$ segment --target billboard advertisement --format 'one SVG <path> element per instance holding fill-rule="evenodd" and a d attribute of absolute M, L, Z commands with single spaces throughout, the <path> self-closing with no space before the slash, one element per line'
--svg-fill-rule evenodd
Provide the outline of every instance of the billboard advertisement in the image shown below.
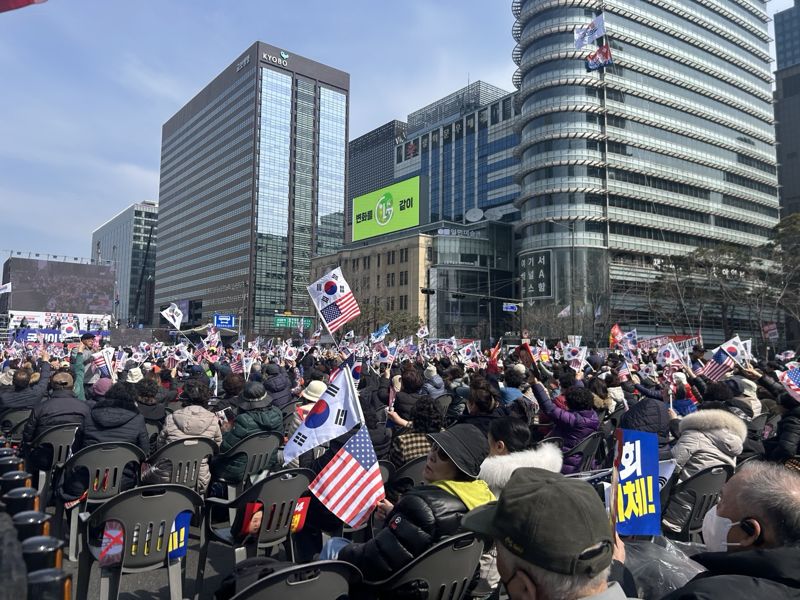
<path fill-rule="evenodd" d="M 4 265 L 4 280 L 12 283 L 12 289 L 7 306 L 9 311 L 30 311 L 93 314 L 113 314 L 115 278 L 114 269 L 109 265 L 85 264 L 23 258 L 9 258 Z"/>
<path fill-rule="evenodd" d="M 358 241 L 420 225 L 420 176 L 412 178 L 399 182 L 353 199 L 352 232 L 353 241 Z"/>

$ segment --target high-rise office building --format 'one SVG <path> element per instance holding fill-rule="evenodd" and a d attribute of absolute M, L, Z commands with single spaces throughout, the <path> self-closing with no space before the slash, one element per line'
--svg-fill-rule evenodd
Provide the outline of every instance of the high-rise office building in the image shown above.
<path fill-rule="evenodd" d="M 159 251 L 157 256 L 155 304 L 157 308 L 176 301 L 188 309 L 190 323 L 209 322 L 214 313 L 240 314 L 244 332 L 275 333 L 274 314 L 286 311 L 311 315 L 307 290 L 311 256 L 337 251 L 342 242 L 346 181 L 349 92 L 349 74 L 262 42 L 256 42 L 163 125 L 159 209 Z"/>
<path fill-rule="evenodd" d="M 114 316 L 121 326 L 135 326 L 139 324 L 151 324 L 153 317 L 153 297 L 156 258 L 158 206 L 153 202 L 147 201 L 131 205 L 92 232 L 91 258 L 98 264 L 113 263 L 116 273 L 115 305 Z"/>
<path fill-rule="evenodd" d="M 516 117 L 513 94 L 481 81 L 476 82 L 408 115 L 408 128 L 405 141 L 398 143 L 395 148 L 395 180 L 422 174 L 429 190 L 430 222 L 441 220 L 468 223 L 467 214 L 471 209 L 494 210 L 490 217 L 497 220 L 516 212 L 512 205 L 520 190 L 513 178 L 519 166 L 513 152 L 519 143 L 514 128 Z"/>
<path fill-rule="evenodd" d="M 800 64 L 800 7 L 795 0 L 794 6 L 779 12 L 775 14 L 775 40 L 777 64 L 777 69 L 781 70 L 795 65 Z"/>
<path fill-rule="evenodd" d="M 397 120 L 393 120 L 349 142 L 348 183 L 348 194 L 345 207 L 345 240 L 351 240 L 352 216 L 352 198 L 361 196 L 370 192 L 389 185 L 394 182 L 394 164 L 393 159 L 395 145 L 404 140 L 406 133 L 406 123 Z"/>
<path fill-rule="evenodd" d="M 519 171 L 521 217 L 517 258 L 525 299 L 547 301 L 585 313 L 609 316 L 648 335 L 657 332 L 658 323 L 638 290 L 654 277 L 654 267 L 667 255 L 684 255 L 696 249 L 727 245 L 749 250 L 765 243 L 779 216 L 767 13 L 763 3 L 734 1 L 700 2 L 692 0 L 623 0 L 605 5 L 605 26 L 614 64 L 603 70 L 587 71 L 584 59 L 592 48 L 574 49 L 574 30 L 597 17 L 600 4 L 593 0 L 513 0 L 516 82 L 519 89 L 520 166 Z M 721 336 L 722 316 L 708 313 L 703 322 L 703 335 L 711 341 Z M 538 286 L 536 265 L 544 257 L 552 260 L 550 285 Z"/>

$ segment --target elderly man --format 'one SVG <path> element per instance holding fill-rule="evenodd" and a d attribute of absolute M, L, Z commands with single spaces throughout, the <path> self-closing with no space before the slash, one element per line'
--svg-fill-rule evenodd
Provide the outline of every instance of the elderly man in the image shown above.
<path fill-rule="evenodd" d="M 724 486 L 719 503 L 707 513 L 703 525 L 703 536 L 709 551 L 691 557 L 708 569 L 686 585 L 665 597 L 670 600 L 723 598 L 727 600 L 763 598 L 775 599 L 800 597 L 800 475 L 779 465 L 762 462 L 745 464 Z"/>
<path fill-rule="evenodd" d="M 614 553 L 614 535 L 603 504 L 593 487 L 589 483 L 537 468 L 518 468 L 513 473 L 498 501 L 472 510 L 462 519 L 462 527 L 493 539 L 497 546 L 497 568 L 511 600 L 575 600 L 586 598 L 597 600 L 625 600 L 626 595 L 618 583 L 608 581 Z"/>

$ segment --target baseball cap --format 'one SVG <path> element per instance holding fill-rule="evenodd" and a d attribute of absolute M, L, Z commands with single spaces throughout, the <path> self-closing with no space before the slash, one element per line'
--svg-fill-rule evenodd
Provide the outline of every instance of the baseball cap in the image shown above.
<path fill-rule="evenodd" d="M 89 340 L 93 340 L 95 339 L 95 335 L 91 333 L 85 333 L 80 336 L 80 340 L 83 341 Z"/>
<path fill-rule="evenodd" d="M 53 387 L 70 388 L 72 387 L 74 382 L 73 378 L 71 374 L 66 372 L 57 372 L 50 380 Z"/>
<path fill-rule="evenodd" d="M 481 465 L 488 455 L 489 450 L 487 437 L 476 426 L 469 424 L 457 424 L 446 430 L 438 433 L 429 434 L 428 437 L 440 447 L 460 471 L 474 479 L 478 477 Z"/>
<path fill-rule="evenodd" d="M 613 538 L 611 524 L 603 504 L 593 487 L 587 482 L 537 468 L 518 468 L 513 473 L 498 500 L 470 511 L 461 521 L 464 528 L 495 539 L 515 555 L 545 570 L 566 575 L 581 575 L 594 577 L 612 564 Z"/>

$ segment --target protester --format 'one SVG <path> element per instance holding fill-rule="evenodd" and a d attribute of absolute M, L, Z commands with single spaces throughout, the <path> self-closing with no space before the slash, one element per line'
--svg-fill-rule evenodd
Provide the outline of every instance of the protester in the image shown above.
<path fill-rule="evenodd" d="M 262 371 L 264 375 L 263 383 L 266 390 L 272 399 L 274 405 L 278 408 L 282 409 L 294 401 L 291 392 L 291 382 L 284 369 L 274 363 L 267 363 Z"/>
<path fill-rule="evenodd" d="M 437 371 L 436 367 L 432 362 L 424 369 L 424 383 L 421 390 L 422 394 L 427 395 L 434 399 L 437 399 L 448 393 L 445 387 L 444 381 Z"/>
<path fill-rule="evenodd" d="M 403 370 L 400 377 L 401 383 L 401 388 L 396 394 L 394 402 L 394 409 L 401 418 L 410 420 L 412 416 L 413 405 L 424 395 L 421 391 L 423 387 L 424 381 L 418 370 L 411 365 Z"/>
<path fill-rule="evenodd" d="M 166 417 L 166 410 L 165 405 L 158 400 L 158 395 L 159 387 L 156 382 L 148 378 L 144 378 L 136 383 L 135 387 L 138 398 L 137 402 L 140 413 L 144 416 L 147 421 L 153 422 L 162 426 Z"/>
<path fill-rule="evenodd" d="M 800 501 L 800 475 L 781 466 L 762 462 L 750 462 L 742 467 L 723 487 L 719 503 L 706 514 L 703 523 L 703 536 L 708 552 L 692 555 L 692 559 L 708 569 L 683 587 L 667 595 L 663 600 L 682 600 L 720 598 L 727 600 L 775 599 L 800 597 Z"/>
<path fill-rule="evenodd" d="M 11 409 L 30 409 L 40 402 L 47 392 L 51 373 L 51 368 L 47 352 L 43 352 L 37 363 L 40 375 L 38 381 L 32 382 L 33 371 L 26 368 L 17 369 L 12 375 L 12 388 L 0 394 L 0 412 Z"/>
<path fill-rule="evenodd" d="M 365 543 L 350 543 L 337 539 L 321 557 L 332 557 L 336 552 L 330 549 L 338 545 L 338 559 L 351 563 L 360 569 L 367 581 L 378 581 L 384 579 L 410 562 L 440 540 L 457 533 L 463 513 L 495 499 L 486 483 L 477 479 L 481 463 L 489 453 L 485 436 L 476 428 L 468 425 L 456 425 L 447 431 L 428 435 L 433 442 L 423 474 L 426 484 L 408 490 L 393 507 L 387 500 L 378 505 L 378 513 L 385 523 L 372 540 Z"/>
<path fill-rule="evenodd" d="M 562 438 L 563 442 L 562 449 L 566 452 L 572 449 L 590 435 L 598 431 L 599 427 L 599 417 L 593 408 L 593 395 L 588 389 L 581 387 L 572 387 L 567 390 L 565 397 L 567 408 L 566 410 L 556 406 L 540 383 L 536 383 L 533 388 L 542 410 L 555 422 L 549 436 Z M 565 459 L 562 468 L 562 473 L 568 474 L 576 471 L 582 459 L 582 455 L 572 455 Z"/>
<path fill-rule="evenodd" d="M 772 461 L 781 462 L 800 454 L 800 403 L 786 391 L 778 399 L 779 412 L 783 415 L 778 423 L 777 434 L 775 438 L 766 442 L 767 457 Z"/>
<path fill-rule="evenodd" d="M 220 450 L 224 453 L 249 436 L 261 432 L 278 434 L 282 441 L 283 429 L 283 418 L 281 410 L 272 404 L 272 400 L 261 382 L 247 382 L 239 397 L 234 401 L 238 413 L 230 429 L 223 434 Z M 247 463 L 247 456 L 239 455 L 227 459 L 219 458 L 213 462 L 214 476 L 223 479 L 228 482 L 240 482 L 243 478 Z M 277 459 L 275 454 L 270 462 L 273 467 L 277 466 Z"/>
<path fill-rule="evenodd" d="M 457 423 L 473 425 L 486 435 L 488 434 L 491 422 L 498 417 L 497 411 L 500 401 L 500 394 L 499 390 L 490 384 L 487 380 L 479 378 L 474 378 L 470 384 L 466 405 L 467 412 L 458 418 Z"/>
<path fill-rule="evenodd" d="M 388 413 L 390 419 L 401 428 L 393 436 L 391 445 L 390 458 L 395 467 L 399 468 L 411 460 L 428 455 L 431 445 L 431 441 L 428 434 L 441 432 L 443 425 L 443 419 L 437 403 L 430 397 L 422 397 L 414 406 L 411 421 L 403 420 L 394 410 Z"/>
<path fill-rule="evenodd" d="M 627 597 L 618 583 L 608 583 L 614 552 L 614 535 L 603 503 L 591 485 L 581 480 L 566 478 L 560 474 L 537 468 L 520 468 L 513 472 L 498 501 L 474 509 L 463 518 L 463 527 L 493 539 L 497 548 L 497 569 L 511 600 L 576 600 L 586 598 L 596 598 L 604 600 L 622 600 Z"/>

